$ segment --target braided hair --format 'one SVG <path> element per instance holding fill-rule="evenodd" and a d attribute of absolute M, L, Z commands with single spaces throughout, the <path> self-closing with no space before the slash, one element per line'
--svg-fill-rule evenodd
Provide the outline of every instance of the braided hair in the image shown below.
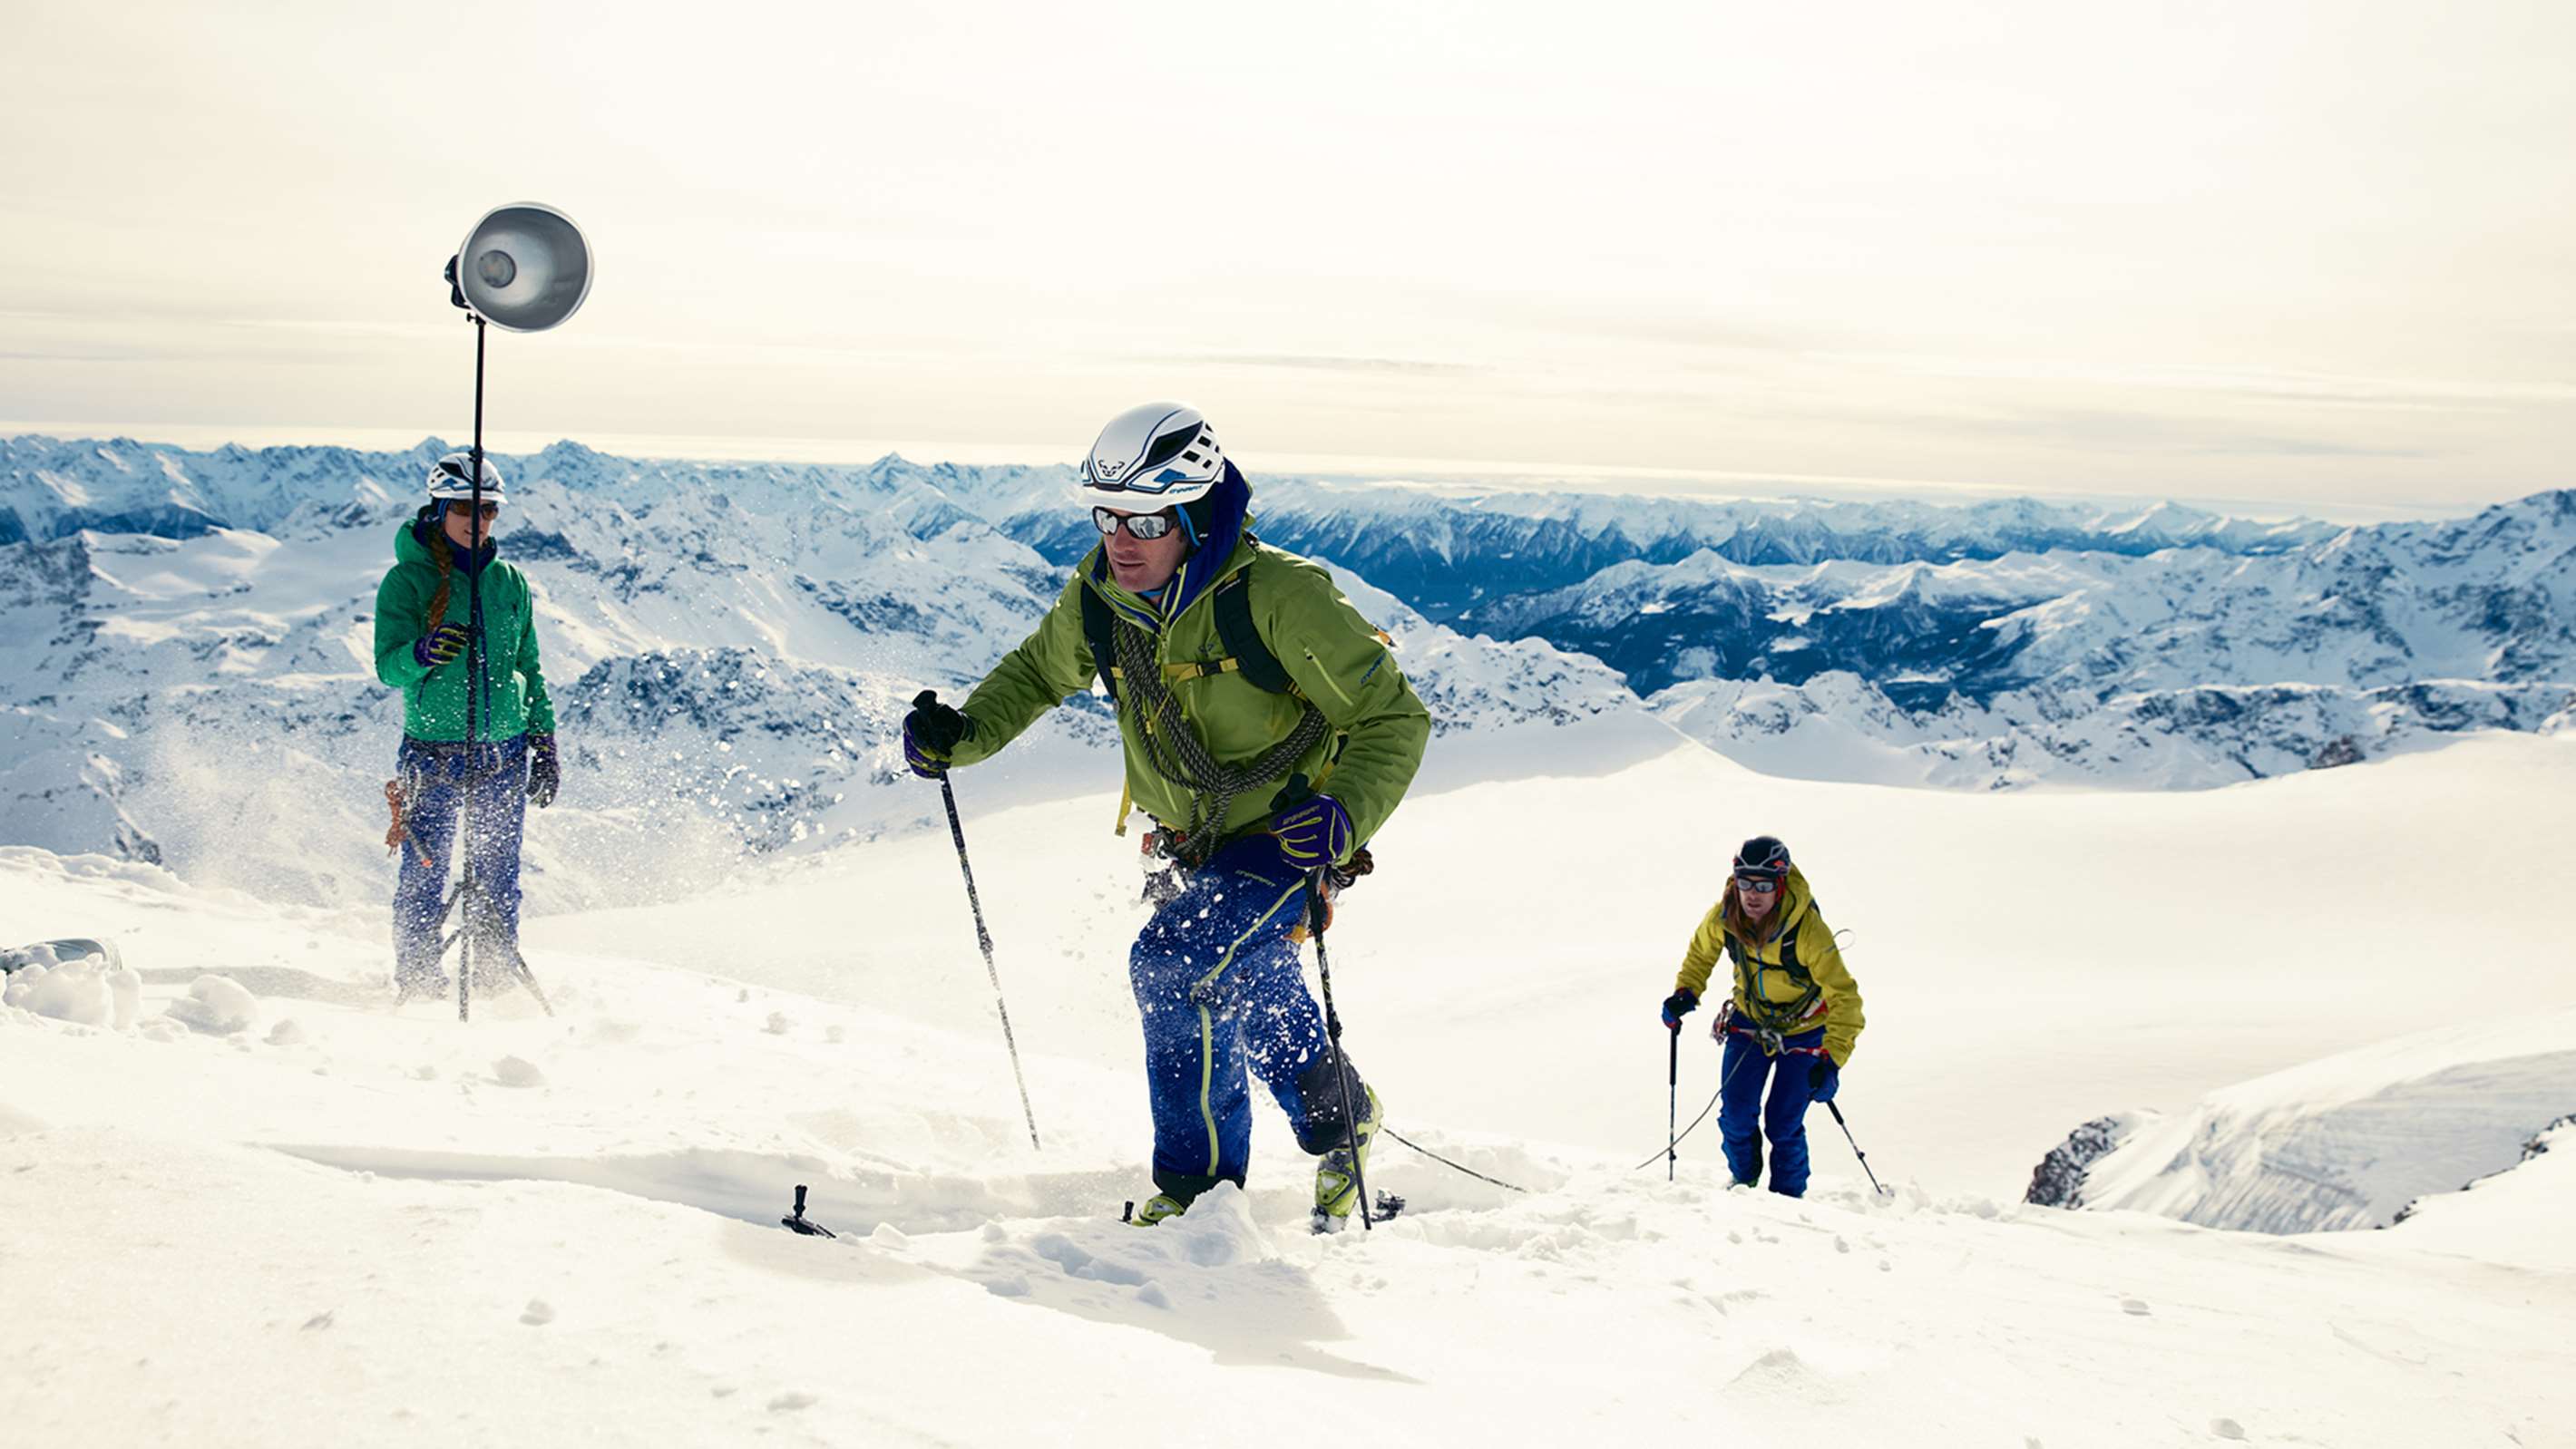
<path fill-rule="evenodd" d="M 428 604 L 424 632 L 433 631 L 442 623 L 452 595 L 452 576 L 454 565 L 454 548 L 441 527 L 428 530 L 435 541 L 434 551 L 439 571 L 439 583 Z M 424 507 L 417 521 L 424 523 L 431 521 L 434 512 L 443 513 L 445 506 L 436 499 Z"/>

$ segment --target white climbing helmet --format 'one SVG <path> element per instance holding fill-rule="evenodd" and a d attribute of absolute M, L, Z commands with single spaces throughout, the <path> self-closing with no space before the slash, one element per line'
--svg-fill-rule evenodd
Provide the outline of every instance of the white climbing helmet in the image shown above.
<path fill-rule="evenodd" d="M 1193 501 L 1207 494 L 1224 475 L 1224 458 L 1211 429 L 1199 410 L 1180 403 L 1154 401 L 1122 412 L 1104 427 L 1085 458 L 1081 471 L 1081 492 L 1090 502 L 1120 507 L 1119 496 L 1132 496 L 1148 509 Z"/>
<path fill-rule="evenodd" d="M 429 470 L 427 481 L 429 497 L 440 500 L 473 500 L 473 455 L 468 451 L 456 451 L 443 456 Z M 498 503 L 504 499 L 504 483 L 500 471 L 487 454 L 482 461 L 482 499 L 487 502 Z"/>

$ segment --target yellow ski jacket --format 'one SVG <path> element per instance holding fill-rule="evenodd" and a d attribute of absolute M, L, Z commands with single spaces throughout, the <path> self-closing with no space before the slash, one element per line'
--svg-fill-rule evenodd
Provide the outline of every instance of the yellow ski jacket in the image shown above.
<path fill-rule="evenodd" d="M 1793 866 L 1774 912 L 1781 925 L 1766 942 L 1731 941 L 1723 922 L 1724 898 L 1707 912 L 1688 944 L 1676 985 L 1703 997 L 1720 956 L 1731 956 L 1734 963 L 1733 1005 L 1737 1014 L 1755 1025 L 1790 1035 L 1823 1026 L 1825 1048 L 1838 1068 L 1848 1063 L 1864 1025 L 1863 1000 L 1801 871 Z"/>

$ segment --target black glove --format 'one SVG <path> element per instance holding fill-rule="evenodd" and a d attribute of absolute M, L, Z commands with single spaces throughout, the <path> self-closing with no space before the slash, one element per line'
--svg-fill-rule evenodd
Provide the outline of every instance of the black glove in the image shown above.
<path fill-rule="evenodd" d="M 903 724 L 903 747 L 906 764 L 913 774 L 923 778 L 938 778 L 946 773 L 954 746 L 974 735 L 974 722 L 959 711 L 938 701 L 934 690 L 924 690 L 916 697 L 913 708 Z"/>
<path fill-rule="evenodd" d="M 1687 988 L 1679 988 L 1662 1003 L 1662 1021 L 1669 1031 L 1679 1031 L 1681 1018 L 1696 1008 L 1700 1001 L 1697 993 Z"/>
<path fill-rule="evenodd" d="M 530 768 L 526 789 L 527 797 L 540 808 L 550 805 L 560 788 L 560 766 L 554 738 L 551 733 L 531 733 L 528 737 Z"/>
<path fill-rule="evenodd" d="M 416 641 L 413 647 L 414 659 L 426 669 L 453 661 L 463 653 L 469 641 L 469 632 L 463 624 L 444 622 Z"/>
<path fill-rule="evenodd" d="M 1838 1089 L 1839 1069 L 1829 1056 L 1818 1056 L 1810 1070 L 1810 1100 L 1818 1102 L 1830 1102 Z"/>

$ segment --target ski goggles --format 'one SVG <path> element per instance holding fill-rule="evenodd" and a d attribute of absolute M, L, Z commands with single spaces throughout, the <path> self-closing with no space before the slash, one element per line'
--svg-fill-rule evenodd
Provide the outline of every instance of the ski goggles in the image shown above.
<path fill-rule="evenodd" d="M 1165 537 L 1176 525 L 1177 519 L 1168 511 L 1145 514 L 1124 514 L 1104 506 L 1095 506 L 1091 511 L 1096 528 L 1104 536 L 1115 535 L 1122 522 L 1131 536 L 1141 541 L 1152 541 Z"/>
<path fill-rule="evenodd" d="M 1759 894 L 1770 894 L 1780 890 L 1781 882 L 1770 877 L 1739 874 L 1733 878 L 1741 890 Z"/>
<path fill-rule="evenodd" d="M 475 504 L 469 499 L 445 500 L 445 512 L 454 516 L 471 517 L 475 511 Z M 486 499 L 480 506 L 481 517 L 488 520 L 495 518 L 500 510 L 500 502 Z"/>

